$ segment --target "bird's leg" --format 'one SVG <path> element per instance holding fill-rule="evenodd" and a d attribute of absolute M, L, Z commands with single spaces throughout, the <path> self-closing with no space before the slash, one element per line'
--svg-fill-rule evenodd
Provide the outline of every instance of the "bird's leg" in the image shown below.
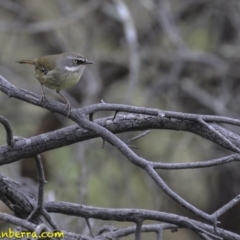
<path fill-rule="evenodd" d="M 56 90 L 57 93 L 65 100 L 66 104 L 66 108 L 64 109 L 68 108 L 68 112 L 67 117 L 68 117 L 72 108 L 71 104 L 70 103 L 67 98 L 65 98 L 63 94 L 61 94 L 60 90 Z"/>
<path fill-rule="evenodd" d="M 43 108 L 45 108 L 45 102 L 47 99 L 45 95 L 44 88 L 43 90 L 43 86 L 41 83 L 42 93 L 42 94 L 40 102 L 41 103 L 43 104 Z"/>

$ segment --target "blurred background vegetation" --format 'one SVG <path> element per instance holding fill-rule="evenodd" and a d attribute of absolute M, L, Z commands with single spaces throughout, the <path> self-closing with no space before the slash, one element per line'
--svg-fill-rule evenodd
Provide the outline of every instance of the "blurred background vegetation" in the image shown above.
<path fill-rule="evenodd" d="M 54 0 L 50 1 L 36 0 L 0 0 L 0 74 L 8 80 L 19 87 L 41 94 L 41 88 L 34 76 L 34 70 L 32 66 L 19 65 L 14 61 L 70 51 L 81 53 L 96 64 L 87 67 L 82 79 L 76 87 L 63 92 L 75 108 L 104 101 L 110 103 L 118 103 L 200 114 L 213 114 L 237 118 L 239 114 L 240 88 L 239 84 L 240 70 L 240 2 L 236 0 L 118 0 Z M 140 208 L 163 211 L 193 216 L 169 199 L 142 170 L 135 167 L 113 147 L 107 144 L 103 150 L 101 139 L 95 139 L 48 152 L 43 154 L 47 181 L 45 192 L 46 200 L 59 200 L 104 207 L 127 208 Z M 202 210 L 211 213 L 220 207 L 239 193 L 240 178 L 237 162 L 226 165 L 207 169 L 168 171 L 159 172 L 170 187 L 191 203 Z M 150 160 L 172 162 L 202 161 L 223 156 L 230 153 L 212 143 L 190 133 L 153 130 L 147 136 L 135 142 L 138 154 Z M 8 98 L 5 94 L 0 93 L 0 114 L 8 118 L 14 129 L 14 135 L 27 137 L 50 131 L 74 124 L 69 120 L 57 114 L 15 99 Z M 1 167 L 1 172 L 21 183 L 29 192 L 36 192 L 36 173 L 33 159 L 25 159 L 15 163 Z M 88 233 L 84 220 L 71 217 L 55 216 L 60 228 L 81 233 Z M 240 207 L 236 206 L 221 218 L 221 226 L 240 234 Z M 165 232 L 173 239 L 193 239 L 190 231 L 180 230 L 176 233 Z M 61 101 L 55 92 L 45 88 L 46 96 Z M 96 233 L 105 223 L 93 220 L 92 224 Z M 126 141 L 138 133 L 120 134 L 121 139 Z M 0 143 L 5 145 L 5 131 L 0 127 Z M 0 212 L 10 212 L 2 203 Z M 94 117 L 105 116 L 110 113 L 101 113 Z M 237 134 L 239 129 L 230 128 Z M 121 226 L 113 221 L 114 226 Z M 2 222 L 1 229 L 6 227 Z"/>

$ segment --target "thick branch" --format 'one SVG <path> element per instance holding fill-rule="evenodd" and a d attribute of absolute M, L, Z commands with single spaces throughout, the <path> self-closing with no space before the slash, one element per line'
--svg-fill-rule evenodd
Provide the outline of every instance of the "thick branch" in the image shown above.
<path fill-rule="evenodd" d="M 28 216 L 33 210 L 37 205 L 35 198 L 24 191 L 19 184 L 1 174 L 0 175 L 0 200 L 2 201 L 14 212 L 15 216 L 25 219 L 28 217 Z M 38 224 L 41 223 L 40 219 L 32 218 L 33 222 Z"/>
<path fill-rule="evenodd" d="M 97 219 L 106 220 L 126 222 L 134 222 L 138 219 L 151 220 L 160 221 L 173 224 L 179 227 L 186 227 L 195 230 L 195 226 L 209 232 L 209 233 L 216 234 L 213 226 L 206 224 L 200 222 L 189 218 L 180 216 L 175 214 L 161 212 L 159 211 L 144 210 L 138 209 L 113 209 L 107 208 L 91 207 L 79 204 L 75 204 L 66 202 L 47 202 L 44 206 L 49 212 L 60 213 L 69 215 L 78 216 L 85 218 L 93 218 Z M 239 235 L 224 230 L 220 228 L 217 228 L 218 234 L 217 236 L 225 237 L 229 239 L 240 239 Z"/>
<path fill-rule="evenodd" d="M 43 152 L 90 139 L 100 137 L 91 131 L 83 129 L 77 126 L 71 126 L 47 133 L 21 140 L 15 142 L 12 148 L 5 145 L 0 147 L 0 165 L 2 165 L 17 161 L 22 158 L 31 157 Z M 137 131 L 151 129 L 166 129 L 188 131 L 194 133 L 214 142 L 225 148 L 233 150 L 213 134 L 204 126 L 198 123 L 193 121 L 154 117 L 155 116 L 147 116 L 130 114 L 128 115 L 119 115 L 112 123 L 111 118 L 105 118 L 96 120 L 95 123 L 109 130 L 113 133 L 120 133 L 132 131 Z M 240 147 L 240 140 L 239 136 L 223 128 L 216 124 L 212 124 L 212 127 L 217 130 L 230 141 L 238 147 Z"/>
<path fill-rule="evenodd" d="M 181 205 L 196 215 L 212 223 L 216 224 L 216 218 L 198 209 L 183 199 L 166 185 L 155 171 L 150 161 L 140 157 L 135 153 L 123 142 L 113 134 L 118 132 L 142 130 L 154 128 L 169 129 L 191 131 L 233 151 L 239 152 L 239 149 L 232 142 L 232 136 L 238 141 L 239 137 L 221 127 L 221 131 L 216 130 L 217 126 L 212 122 L 222 122 L 236 125 L 240 124 L 239 120 L 221 117 L 211 116 L 205 116 L 164 111 L 156 109 L 141 108 L 125 105 L 110 104 L 102 103 L 76 110 L 71 111 L 69 117 L 85 130 L 79 129 L 84 134 L 88 130 L 92 137 L 100 136 L 114 146 L 130 161 L 137 166 L 145 170 L 153 179 L 164 192 Z M 25 143 L 24 140 L 20 140 L 15 143 L 13 148 L 17 155 L 13 156 L 13 151 L 8 149 L 0 148 L 0 164 L 4 164 L 15 161 L 23 157 L 34 156 L 39 153 L 53 148 L 49 141 L 48 135 L 44 134 L 43 139 L 47 146 L 42 150 L 39 149 L 43 147 L 42 138 L 37 138 L 32 141 L 28 138 Z M 9 95 L 39 106 L 40 102 L 35 94 L 25 90 L 16 87 L 0 76 L 0 89 Z M 120 111 L 144 114 L 142 115 L 135 115 L 129 114 L 119 119 L 125 124 L 119 124 L 118 130 L 116 130 L 117 121 L 109 119 L 102 119 L 92 122 L 86 119 L 87 114 L 92 116 L 95 112 L 103 110 L 119 112 Z M 48 101 L 45 107 L 48 109 L 65 115 L 67 113 L 60 103 L 53 101 Z M 60 135 L 62 147 L 67 143 L 63 144 L 65 139 L 69 139 L 69 135 Z M 136 223 L 139 219 L 134 216 Z M 74 138 L 76 141 L 76 133 L 74 132 Z M 34 147 L 36 152 L 32 152 Z M 133 119 L 133 124 L 130 123 Z"/>

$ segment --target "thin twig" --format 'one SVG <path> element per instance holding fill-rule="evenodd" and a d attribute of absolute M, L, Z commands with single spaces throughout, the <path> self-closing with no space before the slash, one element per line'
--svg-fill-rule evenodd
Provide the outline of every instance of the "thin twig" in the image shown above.
<path fill-rule="evenodd" d="M 2 123 L 5 129 L 6 133 L 6 141 L 8 145 L 9 146 L 13 146 L 14 141 L 13 140 L 13 131 L 10 123 L 5 117 L 1 116 L 0 117 L 0 123 Z"/>
<path fill-rule="evenodd" d="M 218 218 L 225 213 L 230 209 L 236 205 L 238 202 L 239 204 L 240 198 L 240 194 L 226 204 L 219 209 L 211 215 L 213 216 L 217 218 Z"/>
<path fill-rule="evenodd" d="M 137 221 L 136 225 L 135 236 L 135 240 L 141 240 L 142 238 L 141 237 L 142 229 L 143 221 L 139 220 L 141 221 Z"/>
<path fill-rule="evenodd" d="M 208 128 L 211 131 L 215 134 L 227 145 L 233 150 L 234 150 L 238 153 L 240 153 L 240 148 L 237 147 L 233 144 L 226 138 L 220 133 L 214 129 L 211 125 L 205 122 L 201 117 L 197 117 L 197 121 L 198 121 Z"/>
<path fill-rule="evenodd" d="M 86 223 L 88 227 L 91 237 L 95 238 L 94 237 L 94 236 L 92 228 L 88 218 L 85 218 Z"/>
<path fill-rule="evenodd" d="M 189 169 L 204 168 L 209 167 L 216 166 L 228 163 L 235 161 L 240 161 L 240 154 L 235 154 L 216 159 L 214 159 L 206 161 L 196 162 L 178 163 L 172 163 L 156 162 L 152 162 L 152 165 L 154 169 L 162 169 L 171 170 L 176 169 L 174 170 L 181 169 Z"/>
<path fill-rule="evenodd" d="M 187 209 L 191 212 L 197 216 L 202 218 L 209 222 L 213 223 L 214 222 L 214 218 L 210 215 L 207 214 L 189 203 L 181 197 L 175 192 L 167 186 L 167 185 L 163 180 L 152 167 L 151 167 L 149 163 L 145 168 L 146 172 L 151 176 L 154 181 L 168 196 L 174 200 L 183 207 Z"/>
<path fill-rule="evenodd" d="M 132 138 L 128 140 L 127 139 L 127 143 L 129 143 L 133 141 L 138 140 L 138 139 L 143 137 L 150 133 L 150 130 L 148 130 L 140 134 L 135 137 Z"/>
<path fill-rule="evenodd" d="M 39 154 L 34 157 L 36 165 L 38 182 L 38 196 L 37 205 L 36 207 L 28 217 L 27 220 L 30 220 L 33 216 L 38 217 L 40 217 L 42 214 L 44 217 L 51 226 L 54 229 L 58 229 L 57 226 L 49 214 L 44 208 L 44 184 L 46 183 L 44 171 L 41 159 L 41 157 Z"/>

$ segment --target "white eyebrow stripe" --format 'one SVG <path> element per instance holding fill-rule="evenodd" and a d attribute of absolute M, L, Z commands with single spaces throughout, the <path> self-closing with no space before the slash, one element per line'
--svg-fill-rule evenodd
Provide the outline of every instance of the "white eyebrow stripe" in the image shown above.
<path fill-rule="evenodd" d="M 69 56 L 68 59 L 75 60 L 73 59 L 82 60 L 84 61 L 86 59 L 83 57 L 73 57 Z"/>
<path fill-rule="evenodd" d="M 71 67 L 65 66 L 65 70 L 73 72 L 79 70 L 79 66 L 75 66 Z"/>

